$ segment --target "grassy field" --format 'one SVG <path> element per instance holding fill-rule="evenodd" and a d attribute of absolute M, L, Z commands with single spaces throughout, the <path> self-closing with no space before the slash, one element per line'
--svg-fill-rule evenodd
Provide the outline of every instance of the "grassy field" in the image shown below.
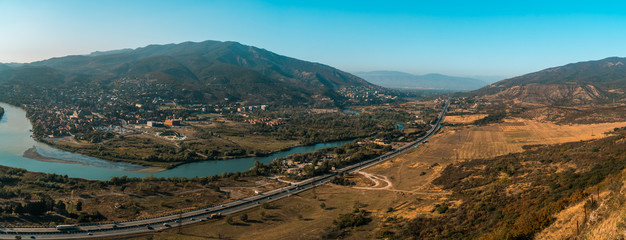
<path fill-rule="evenodd" d="M 249 176 L 251 177 L 204 179 L 194 179 L 190 180 L 146 178 L 140 180 L 121 177 L 114 181 L 107 182 L 68 178 L 58 175 L 28 172 L 24 170 L 5 167 L 0 167 L 0 175 L 2 182 L 0 189 L 0 225 L 42 225 L 73 224 L 77 223 L 77 218 L 63 212 L 67 211 L 72 214 L 85 214 L 102 215 L 101 219 L 93 221 L 118 221 L 163 215 L 200 207 L 204 207 L 251 196 L 257 191 L 263 192 L 288 185 L 287 184 L 263 177 Z M 23 205 L 42 199 L 44 195 L 49 196 L 52 203 L 63 203 L 65 207 L 55 207 L 55 212 L 48 212 L 37 215 L 17 213 L 12 213 L 11 207 L 19 203 Z M 80 202 L 82 209 L 73 208 Z"/>
<path fill-rule="evenodd" d="M 366 171 L 389 177 L 393 185 L 393 189 L 414 192 L 438 192 L 437 188 L 429 184 L 431 180 L 437 177 L 439 172 L 447 165 L 454 162 L 471 159 L 490 158 L 511 153 L 524 151 L 524 146 L 563 143 L 602 138 L 606 136 L 606 132 L 611 131 L 615 128 L 626 126 L 626 122 L 578 125 L 559 125 L 523 119 L 507 119 L 504 123 L 500 123 L 484 126 L 446 127 L 426 144 L 390 161 L 374 166 Z"/>
<path fill-rule="evenodd" d="M 373 239 L 377 229 L 391 213 L 387 212 L 388 207 L 400 205 L 415 198 L 406 194 L 377 191 L 358 190 L 353 188 L 329 184 L 297 195 L 271 203 L 271 207 L 266 209 L 258 208 L 234 215 L 235 224 L 228 224 L 225 219 L 215 220 L 183 228 L 183 232 L 179 234 L 177 229 L 168 230 L 161 233 L 128 237 L 123 239 L 322 239 L 332 236 L 329 229 L 336 218 L 343 213 L 350 212 L 355 205 L 369 212 L 369 217 L 373 219 L 369 224 L 353 229 L 346 237 L 352 239 Z M 240 216 L 244 213 L 248 215 L 249 220 L 245 222 L 240 220 Z M 325 204 L 324 210 L 320 205 Z"/>
<path fill-rule="evenodd" d="M 82 200 L 85 204 L 85 211 L 90 212 L 100 211 L 110 221 L 116 221 L 158 216 L 166 214 L 176 213 L 182 210 L 189 210 L 200 207 L 204 207 L 251 196 L 257 191 L 267 191 L 287 185 L 279 182 L 258 177 L 246 177 L 238 180 L 222 179 L 212 184 L 219 184 L 220 192 L 207 186 L 195 183 L 174 183 L 166 181 L 144 181 L 131 183 L 120 186 L 110 186 L 108 190 L 92 194 L 82 193 Z"/>
<path fill-rule="evenodd" d="M 253 156 L 258 153 L 266 154 L 282 150 L 299 145 L 299 141 L 293 140 L 279 140 L 273 137 L 257 135 L 245 135 L 245 129 L 250 124 L 227 121 L 219 124 L 201 125 L 205 129 L 191 127 L 169 128 L 152 128 L 147 131 L 154 132 L 167 130 L 185 136 L 186 140 L 171 140 L 151 134 L 132 134 L 126 135 L 122 138 L 115 138 L 92 144 L 77 141 L 68 137 L 56 139 L 50 143 L 57 147 L 66 150 L 113 161 L 121 161 L 146 166 L 164 168 L 171 168 L 186 162 L 220 158 Z"/>
<path fill-rule="evenodd" d="M 567 142 L 581 141 L 605 137 L 607 132 L 611 131 L 616 128 L 626 126 L 626 122 L 605 123 L 597 124 L 585 124 L 557 125 L 552 123 L 540 122 L 522 119 L 512 119 L 504 121 L 504 123 L 459 130 L 458 134 L 454 134 L 462 143 L 457 145 L 454 149 L 459 159 L 464 159 L 487 158 L 506 154 L 514 152 L 522 152 L 525 145 L 551 144 L 555 144 Z"/>
<path fill-rule="evenodd" d="M 484 118 L 489 115 L 485 114 L 472 114 L 468 115 L 448 116 L 444 119 L 444 123 L 459 124 L 470 124 L 477 120 Z"/>

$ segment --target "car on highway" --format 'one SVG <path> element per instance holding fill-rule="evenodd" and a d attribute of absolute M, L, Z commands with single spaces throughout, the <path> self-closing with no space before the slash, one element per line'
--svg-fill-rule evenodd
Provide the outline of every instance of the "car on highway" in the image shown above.
<path fill-rule="evenodd" d="M 55 227 L 57 228 L 56 229 L 60 231 L 65 231 L 76 230 L 77 228 L 77 226 L 73 225 L 59 225 Z"/>

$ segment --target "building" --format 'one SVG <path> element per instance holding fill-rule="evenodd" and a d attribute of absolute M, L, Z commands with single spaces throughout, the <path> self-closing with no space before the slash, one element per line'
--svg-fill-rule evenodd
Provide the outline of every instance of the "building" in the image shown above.
<path fill-rule="evenodd" d="M 391 142 L 380 139 L 376 139 L 373 143 L 378 145 L 385 146 L 390 145 L 391 143 Z"/>
<path fill-rule="evenodd" d="M 181 120 L 179 119 L 167 119 L 166 121 L 165 119 L 164 125 L 169 126 L 180 126 L 181 124 Z"/>
<path fill-rule="evenodd" d="M 85 117 L 85 113 L 81 110 L 75 110 L 71 116 L 70 115 L 70 119 L 81 119 Z"/>
<path fill-rule="evenodd" d="M 151 121 L 147 121 L 147 126 L 150 127 L 162 127 L 165 125 L 161 122 Z"/>

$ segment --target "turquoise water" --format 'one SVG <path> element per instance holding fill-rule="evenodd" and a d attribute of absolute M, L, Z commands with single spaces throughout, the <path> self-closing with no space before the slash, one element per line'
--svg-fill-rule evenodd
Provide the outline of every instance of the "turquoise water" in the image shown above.
<path fill-rule="evenodd" d="M 157 177 L 196 177 L 216 175 L 225 172 L 238 172 L 247 170 L 251 168 L 255 160 L 264 163 L 268 163 L 279 157 L 284 157 L 291 154 L 309 152 L 322 148 L 340 146 L 351 141 L 343 141 L 296 147 L 282 152 L 278 152 L 265 157 L 253 157 L 225 160 L 196 162 L 182 165 L 172 169 L 156 173 L 141 173 L 132 171 L 145 168 L 140 166 L 124 163 L 111 162 L 78 154 L 63 151 L 35 141 L 31 136 L 32 126 L 26 116 L 25 110 L 5 103 L 0 104 L 5 110 L 4 116 L 0 121 L 0 165 L 21 168 L 35 172 L 55 173 L 72 177 L 99 180 L 107 180 L 115 176 L 144 177 L 150 175 Z M 24 151 L 34 146 L 42 156 L 77 162 L 77 164 L 67 163 L 45 162 L 22 157 Z"/>
<path fill-rule="evenodd" d="M 344 109 L 343 112 L 347 114 L 351 114 L 359 116 L 360 114 L 359 112 L 349 109 Z"/>

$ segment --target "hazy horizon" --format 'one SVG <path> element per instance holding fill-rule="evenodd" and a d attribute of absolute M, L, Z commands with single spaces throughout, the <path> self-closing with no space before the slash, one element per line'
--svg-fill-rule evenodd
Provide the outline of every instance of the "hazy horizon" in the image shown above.
<path fill-rule="evenodd" d="M 626 36 L 622 29 L 626 24 L 626 15 L 618 10 L 623 3 L 596 5 L 568 1 L 548 3 L 533 1 L 517 4 L 453 2 L 445 3 L 402 1 L 380 3 L 355 1 L 318 1 L 314 2 L 268 1 L 209 2 L 185 1 L 178 3 L 146 1 L 125 2 L 121 1 L 91 2 L 71 0 L 57 1 L 0 1 L 0 19 L 5 37 L 0 39 L 0 63 L 29 62 L 70 55 L 79 55 L 93 52 L 142 47 L 152 44 L 164 44 L 206 40 L 233 41 L 269 50 L 282 55 L 325 64 L 350 72 L 386 70 L 416 74 L 437 73 L 462 77 L 483 76 L 490 78 L 510 77 L 570 63 L 626 55 L 626 47 L 620 43 Z"/>

